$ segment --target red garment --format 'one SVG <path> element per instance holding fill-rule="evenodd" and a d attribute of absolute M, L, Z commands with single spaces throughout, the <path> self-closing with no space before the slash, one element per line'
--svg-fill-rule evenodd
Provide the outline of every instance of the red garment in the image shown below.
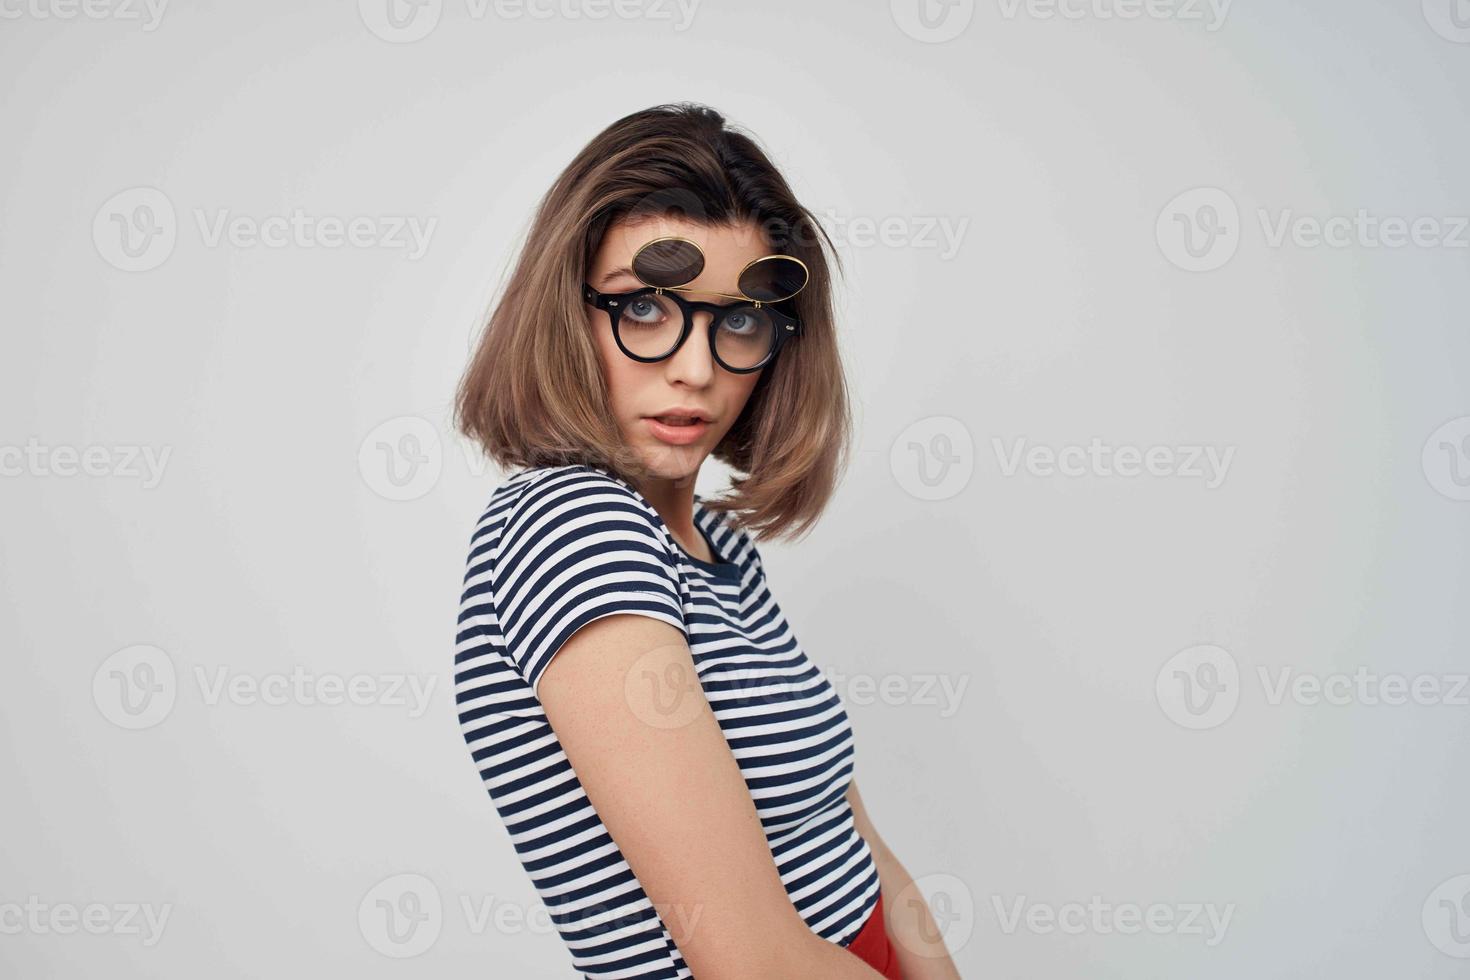
<path fill-rule="evenodd" d="M 888 980 L 904 980 L 887 930 L 883 912 L 881 890 L 876 905 L 862 928 L 846 948 L 878 971 Z"/>

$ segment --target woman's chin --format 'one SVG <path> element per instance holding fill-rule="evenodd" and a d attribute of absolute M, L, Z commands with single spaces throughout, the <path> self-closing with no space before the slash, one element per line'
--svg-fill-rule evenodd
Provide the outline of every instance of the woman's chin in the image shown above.
<path fill-rule="evenodd" d="M 645 473 L 653 478 L 678 482 L 695 479 L 707 454 L 705 448 L 697 444 L 674 446 L 655 441 L 651 444 L 646 442 L 638 447 L 638 457 Z"/>

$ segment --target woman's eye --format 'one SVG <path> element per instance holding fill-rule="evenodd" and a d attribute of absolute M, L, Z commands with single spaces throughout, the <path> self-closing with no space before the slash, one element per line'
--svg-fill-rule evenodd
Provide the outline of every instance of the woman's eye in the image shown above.
<path fill-rule="evenodd" d="M 756 329 L 758 325 L 754 317 L 748 311 L 739 311 L 727 315 L 722 325 L 727 329 L 737 333 L 749 333 Z"/>
<path fill-rule="evenodd" d="M 634 300 L 629 303 L 625 309 L 624 314 L 640 322 L 649 323 L 655 322 L 662 317 L 662 309 L 656 304 L 647 298 Z"/>

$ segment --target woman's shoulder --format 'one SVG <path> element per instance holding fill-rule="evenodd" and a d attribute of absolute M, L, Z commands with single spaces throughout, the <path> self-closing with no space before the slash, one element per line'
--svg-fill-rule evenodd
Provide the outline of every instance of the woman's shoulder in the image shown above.
<path fill-rule="evenodd" d="M 589 464 L 573 463 L 528 467 L 511 473 L 493 492 L 487 517 L 499 527 L 502 535 L 518 533 L 521 527 L 544 527 L 549 524 L 585 519 L 604 513 L 615 513 L 619 518 L 648 526 L 662 539 L 662 522 L 656 511 L 626 480 L 606 469 Z"/>

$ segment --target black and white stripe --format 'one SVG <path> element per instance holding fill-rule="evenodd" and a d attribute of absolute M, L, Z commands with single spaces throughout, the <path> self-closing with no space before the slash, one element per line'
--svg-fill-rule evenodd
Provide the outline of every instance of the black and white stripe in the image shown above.
<path fill-rule="evenodd" d="M 682 978 L 692 976 L 672 938 L 586 797 L 538 701 L 536 686 L 552 656 L 579 627 L 603 616 L 626 612 L 650 616 L 681 628 L 690 646 L 699 680 L 749 788 L 789 898 L 813 932 L 841 946 L 851 941 L 877 902 L 879 883 L 871 852 L 857 831 L 845 795 L 853 772 L 853 742 L 848 716 L 833 687 L 807 658 L 770 592 L 754 540 L 695 499 L 695 522 L 714 549 L 716 562 L 703 562 L 685 553 L 649 502 L 624 479 L 598 468 L 578 464 L 521 470 L 496 489 L 472 536 L 456 639 L 456 696 L 461 727 L 477 767 L 521 860 L 583 976 L 603 978 Z"/>

